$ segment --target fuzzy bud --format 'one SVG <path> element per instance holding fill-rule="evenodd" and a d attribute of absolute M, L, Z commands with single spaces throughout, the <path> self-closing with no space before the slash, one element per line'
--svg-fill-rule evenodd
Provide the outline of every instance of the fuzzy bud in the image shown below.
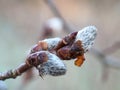
<path fill-rule="evenodd" d="M 93 44 L 97 34 L 97 28 L 94 26 L 89 26 L 84 28 L 78 32 L 76 37 L 76 41 L 80 40 L 82 43 L 82 45 L 85 53 L 90 47 L 91 49 L 91 47 Z"/>
<path fill-rule="evenodd" d="M 48 61 L 46 62 L 45 62 L 38 67 L 39 72 L 40 76 L 49 75 L 53 76 L 57 76 L 64 75 L 66 72 L 66 67 L 64 63 L 63 64 L 62 60 L 60 60 L 59 56 L 58 58 L 55 54 L 49 53 L 47 50 L 46 53 L 48 57 Z"/>
<path fill-rule="evenodd" d="M 52 38 L 48 39 L 42 40 L 48 44 L 48 50 L 50 50 L 57 46 L 58 44 L 61 40 L 60 38 Z"/>

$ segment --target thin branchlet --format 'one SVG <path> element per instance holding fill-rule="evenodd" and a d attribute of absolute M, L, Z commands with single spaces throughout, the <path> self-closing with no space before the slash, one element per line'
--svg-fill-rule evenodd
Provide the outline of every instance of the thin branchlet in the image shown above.
<path fill-rule="evenodd" d="M 7 86 L 5 82 L 0 80 L 0 90 L 8 90 Z"/>

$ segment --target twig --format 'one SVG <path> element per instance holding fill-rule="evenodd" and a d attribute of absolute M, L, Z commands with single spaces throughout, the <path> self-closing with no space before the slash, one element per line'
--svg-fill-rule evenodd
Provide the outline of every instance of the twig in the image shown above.
<path fill-rule="evenodd" d="M 93 26 L 88 26 L 90 27 L 86 27 L 79 31 L 78 32 L 74 32 L 68 35 L 61 39 L 59 38 L 55 38 L 47 39 L 40 41 L 32 48 L 30 53 L 27 57 L 25 63 L 21 64 L 18 68 L 6 71 L 7 72 L 0 73 L 0 80 L 5 80 L 11 78 L 15 78 L 28 70 L 33 67 L 36 67 L 38 70 L 41 77 L 44 75 L 48 74 L 54 76 L 64 75 L 66 72 L 66 67 L 62 61 L 63 60 L 69 60 L 78 58 L 77 59 L 75 62 L 75 65 L 80 66 L 83 62 L 85 58 L 84 59 L 84 54 L 92 45 L 95 39 L 96 35 L 96 31 L 97 31 L 95 27 Z"/>
<path fill-rule="evenodd" d="M 103 64 L 108 65 L 106 66 L 112 67 L 118 69 L 120 69 L 120 60 L 108 55 L 105 55 L 104 52 L 101 51 L 97 49 L 93 48 L 91 51 L 93 54 L 100 58 L 100 62 Z"/>
<path fill-rule="evenodd" d="M 0 80 L 3 80 L 11 78 L 15 78 L 20 75 L 24 72 L 28 70 L 28 69 L 32 67 L 30 66 L 25 63 L 24 63 L 22 64 L 21 64 L 18 68 L 9 70 L 3 73 L 0 73 Z"/>

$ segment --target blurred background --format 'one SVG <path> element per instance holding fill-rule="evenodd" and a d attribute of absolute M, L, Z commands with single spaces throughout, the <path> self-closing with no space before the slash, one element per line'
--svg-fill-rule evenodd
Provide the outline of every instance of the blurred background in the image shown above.
<path fill-rule="evenodd" d="M 30 48 L 40 40 L 44 38 L 44 27 L 48 20 L 57 16 L 55 14 L 53 11 L 49 6 L 45 0 L 0 0 L 0 58 L 1 56 L 0 63 L 0 72 L 17 67 L 20 64 L 24 61 L 28 52 Z M 84 56 L 86 56 L 86 60 L 83 65 L 79 68 L 74 65 L 74 61 L 63 61 L 66 63 L 68 70 L 65 76 L 56 77 L 48 76 L 44 77 L 44 80 L 37 75 L 39 74 L 35 72 L 34 71 L 35 75 L 31 81 L 30 79 L 29 83 L 28 83 L 24 85 L 23 89 L 20 89 L 24 80 L 23 77 L 25 76 L 23 75 L 15 79 L 10 79 L 5 81 L 8 87 L 8 90 L 64 90 L 116 90 L 120 90 L 120 84 L 119 86 L 120 80 L 120 72 L 119 70 L 120 68 L 108 67 L 104 65 L 101 62 L 103 58 L 98 57 L 93 53 L 89 52 Z M 94 48 L 96 48 L 101 51 L 103 51 L 120 40 L 120 30 L 119 32 L 120 24 L 120 1 L 118 0 L 54 0 L 54 2 L 58 9 L 61 14 L 68 23 L 76 28 L 75 30 L 73 29 L 72 31 L 77 31 L 88 25 L 95 25 L 98 29 L 98 35 L 94 45 Z M 120 49 L 118 48 L 112 53 L 107 55 L 118 59 L 119 64 L 120 62 Z M 60 33 L 53 32 L 55 33 L 50 37 L 57 37 L 55 36 L 62 37 L 70 32 L 62 28 L 62 30 L 58 32 Z"/>

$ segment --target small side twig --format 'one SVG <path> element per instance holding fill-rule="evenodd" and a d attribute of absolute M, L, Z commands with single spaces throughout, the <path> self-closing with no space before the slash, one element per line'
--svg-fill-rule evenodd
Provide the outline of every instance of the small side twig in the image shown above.
<path fill-rule="evenodd" d="M 115 69 L 120 69 L 120 63 L 119 59 L 113 57 L 108 55 L 104 54 L 105 53 L 97 49 L 93 48 L 92 50 L 91 48 L 91 53 L 93 53 L 95 55 L 100 58 L 100 62 L 110 67 L 117 68 Z"/>

